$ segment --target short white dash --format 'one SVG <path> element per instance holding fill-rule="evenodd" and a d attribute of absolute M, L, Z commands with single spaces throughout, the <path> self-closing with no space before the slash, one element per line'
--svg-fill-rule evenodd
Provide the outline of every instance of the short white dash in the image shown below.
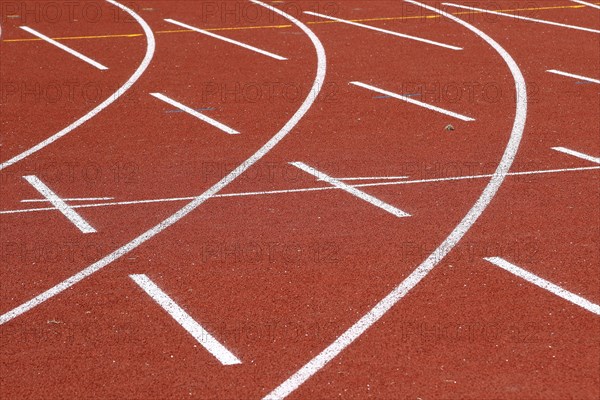
<path fill-rule="evenodd" d="M 267 56 L 281 61 L 287 60 L 286 58 L 270 52 L 260 49 L 238 41 L 198 28 L 172 19 L 165 19 L 165 21 L 179 26 L 214 38 L 230 43 Z"/>
<path fill-rule="evenodd" d="M 550 69 L 552 70 L 547 70 L 547 72 L 572 78 L 578 79 L 584 81 L 600 84 L 600 80 L 583 76 L 575 74 L 565 72 L 558 70 Z"/>
<path fill-rule="evenodd" d="M 239 132 L 197 111 L 174 100 L 162 94 L 158 93 L 151 93 L 151 95 L 197 118 L 227 133 L 232 135 L 239 134 Z"/>
<path fill-rule="evenodd" d="M 387 30 L 356 22 L 342 19 L 309 11 L 305 11 L 304 13 L 310 15 L 316 16 L 321 18 L 339 22 L 355 26 L 360 27 L 379 32 L 403 38 L 421 42 L 442 47 L 449 49 L 456 50 L 463 50 L 463 48 L 442 43 L 422 38 Z"/>
<path fill-rule="evenodd" d="M 68 205 L 56 194 L 38 178 L 33 175 L 22 177 L 28 182 L 57 209 L 79 229 L 82 233 L 94 233 L 97 231 L 77 213 L 73 208 Z"/>
<path fill-rule="evenodd" d="M 577 30 L 595 33 L 600 33 L 600 30 L 571 25 L 564 24 L 551 21 L 532 18 L 511 14 L 484 9 L 466 6 L 449 3 L 442 3 L 446 6 L 475 11 L 482 13 L 497 15 L 506 17 L 533 22 L 549 25 L 557 26 Z"/>
<path fill-rule="evenodd" d="M 241 364 L 241 361 L 211 335 L 183 309 L 177 304 L 151 280 L 147 276 L 142 274 L 129 276 L 134 281 L 160 306 L 186 331 L 201 345 L 224 365 L 230 365 Z"/>
<path fill-rule="evenodd" d="M 566 290 L 511 263 L 499 257 L 483 258 L 489 262 L 533 284 L 554 294 L 595 314 L 600 316 L 600 306 L 591 302 L 584 298 Z"/>
<path fill-rule="evenodd" d="M 404 96 L 382 89 L 360 82 L 350 82 L 351 84 L 376 92 L 382 94 L 416 105 L 450 116 L 468 122 L 475 121 L 475 119 L 435 106 Z"/>
<path fill-rule="evenodd" d="M 109 69 L 105 66 L 78 52 L 44 35 L 29 27 L 25 26 L 21 26 L 21 30 L 22 29 L 43 40 L 69 53 L 93 66 L 101 70 L 106 70 Z"/>
<path fill-rule="evenodd" d="M 406 217 L 410 217 L 410 214 L 403 211 L 372 196 L 352 186 L 346 184 L 337 179 L 331 177 L 301 162 L 292 162 L 290 164 L 313 176 L 353 195 L 358 198 L 386 211 L 399 218 Z"/>
<path fill-rule="evenodd" d="M 580 0 L 570 0 L 573 2 L 588 6 L 593 8 L 600 9 L 600 5 L 595 4 Z"/>
<path fill-rule="evenodd" d="M 564 153 L 578 158 L 592 162 L 598 164 L 600 164 L 600 157 L 594 157 L 577 151 L 562 147 L 553 147 L 552 149 L 556 151 Z"/>

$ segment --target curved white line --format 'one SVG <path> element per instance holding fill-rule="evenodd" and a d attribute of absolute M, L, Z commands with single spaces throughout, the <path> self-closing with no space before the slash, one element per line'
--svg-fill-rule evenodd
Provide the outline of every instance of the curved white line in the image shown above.
<path fill-rule="evenodd" d="M 517 99 L 515 119 L 510 138 L 500 163 L 492 178 L 477 201 L 467 214 L 440 246 L 401 283 L 359 320 L 320 353 L 289 378 L 267 395 L 264 399 L 280 399 L 285 398 L 337 356 L 348 346 L 374 324 L 423 279 L 427 276 L 440 261 L 452 250 L 479 218 L 495 196 L 507 175 L 517 153 L 522 137 L 525 125 L 527 110 L 527 100 L 526 85 L 522 74 L 517 64 L 512 58 L 500 45 L 487 35 L 478 29 L 454 16 L 432 7 L 410 0 L 404 0 L 410 3 L 417 5 L 451 19 L 467 28 L 483 39 L 498 52 L 508 66 L 513 76 L 515 82 Z"/>
<path fill-rule="evenodd" d="M 271 150 L 293 129 L 314 103 L 323 86 L 326 73 L 326 58 L 325 51 L 320 41 L 308 27 L 293 17 L 273 7 L 256 0 L 249 0 L 255 3 L 267 8 L 289 20 L 303 31 L 311 40 L 316 50 L 318 60 L 316 78 L 308 95 L 301 106 L 283 128 L 255 153 L 249 158 L 208 190 L 193 200 L 174 214 L 128 243 L 76 274 L 10 311 L 0 316 L 0 325 L 1 325 L 32 309 L 69 288 L 123 256 L 127 254 L 182 219 L 224 188 L 258 161 Z"/>
<path fill-rule="evenodd" d="M 135 19 L 143 29 L 147 40 L 147 50 L 142 62 L 134 73 L 117 91 L 88 113 L 71 124 L 62 130 L 34 146 L 28 149 L 8 160 L 0 164 L 0 171 L 18 162 L 35 153 L 66 135 L 92 118 L 109 106 L 124 94 L 141 76 L 145 72 L 153 57 L 155 50 L 155 38 L 153 32 L 144 20 L 132 10 L 120 4 L 113 0 L 105 0 L 109 3 L 125 11 Z"/>

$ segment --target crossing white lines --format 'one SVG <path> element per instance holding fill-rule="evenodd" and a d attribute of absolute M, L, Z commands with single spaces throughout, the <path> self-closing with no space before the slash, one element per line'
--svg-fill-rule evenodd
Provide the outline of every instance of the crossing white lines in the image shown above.
<path fill-rule="evenodd" d="M 363 188 L 385 186 L 390 186 L 409 185 L 427 183 L 458 182 L 493 178 L 495 174 L 482 174 L 478 175 L 472 175 L 406 180 L 390 181 L 370 183 L 353 184 L 352 187 L 359 188 Z M 332 186 L 326 187 L 314 187 L 248 192 L 224 193 L 217 194 L 212 198 L 227 198 L 278 195 L 286 194 L 318 192 L 323 191 L 340 190 L 339 188 Z M 187 196 L 185 197 L 178 197 L 147 199 L 90 204 L 72 205 L 73 209 L 104 207 L 138 205 L 161 203 L 191 201 L 195 197 Z M 600 171 L 600 166 L 593 166 L 589 167 L 582 167 L 529 171 L 511 172 L 506 175 L 510 177 L 525 176 L 547 175 L 574 172 L 585 172 Z M 36 212 L 55 211 L 56 209 L 52 207 L 35 208 L 0 211 L 0 215 L 7 214 L 15 214 Z M 397 177 L 402 179 L 405 177 Z"/>
<path fill-rule="evenodd" d="M 184 218 L 221 191 L 260 160 L 283 140 L 301 120 L 313 105 L 322 89 L 327 71 L 327 62 L 325 50 L 318 37 L 304 24 L 292 16 L 274 7 L 257 0 L 250 0 L 254 3 L 266 8 L 272 12 L 276 13 L 289 20 L 307 35 L 314 47 L 317 55 L 317 64 L 315 78 L 306 98 L 297 110 L 279 131 L 246 160 L 220 180 L 173 214 L 127 243 L 76 273 L 27 301 L 0 315 L 0 326 L 35 308 L 99 271 L 158 235 Z"/>
<path fill-rule="evenodd" d="M 292 162 L 291 164 L 309 174 L 314 176 L 320 180 L 324 181 L 360 199 L 386 211 L 399 218 L 408 217 L 411 215 L 362 191 L 344 183 L 337 179 L 331 177 L 326 174 L 315 169 L 301 162 Z"/>
<path fill-rule="evenodd" d="M 47 186 L 38 178 L 33 175 L 22 177 L 28 182 L 58 210 L 84 234 L 97 232 L 96 230 L 76 212 L 73 208 L 66 204 L 64 200 L 62 199 Z"/>

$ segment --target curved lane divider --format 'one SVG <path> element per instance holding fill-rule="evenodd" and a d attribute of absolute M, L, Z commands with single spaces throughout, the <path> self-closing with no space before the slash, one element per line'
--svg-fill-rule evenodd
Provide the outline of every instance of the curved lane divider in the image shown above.
<path fill-rule="evenodd" d="M 452 15 L 433 7 L 410 0 L 404 0 L 410 3 L 440 14 L 466 27 L 490 45 L 502 58 L 509 68 L 515 82 L 516 96 L 517 101 L 515 118 L 510 138 L 502 158 L 492 178 L 477 201 L 462 220 L 440 246 L 406 278 L 383 299 L 332 343 L 280 385 L 267 395 L 264 399 L 282 399 L 289 395 L 324 367 L 382 317 L 397 303 L 424 279 L 458 243 L 475 223 L 494 198 L 509 172 L 517 153 L 525 127 L 527 111 L 527 96 L 525 80 L 518 66 L 511 56 L 496 42 L 486 34 L 470 24 Z"/>

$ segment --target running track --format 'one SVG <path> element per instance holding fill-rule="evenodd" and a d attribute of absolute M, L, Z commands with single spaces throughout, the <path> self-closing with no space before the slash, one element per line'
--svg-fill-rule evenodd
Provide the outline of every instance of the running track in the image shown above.
<path fill-rule="evenodd" d="M 122 4 L 113 0 L 72 5 L 33 1 L 3 3 L 0 42 L 2 129 L 0 148 L 1 394 L 7 398 L 355 398 L 598 399 L 600 383 L 600 241 L 599 6 L 597 2 L 549 1 L 454 2 L 372 1 L 221 2 L 151 1 Z"/>

